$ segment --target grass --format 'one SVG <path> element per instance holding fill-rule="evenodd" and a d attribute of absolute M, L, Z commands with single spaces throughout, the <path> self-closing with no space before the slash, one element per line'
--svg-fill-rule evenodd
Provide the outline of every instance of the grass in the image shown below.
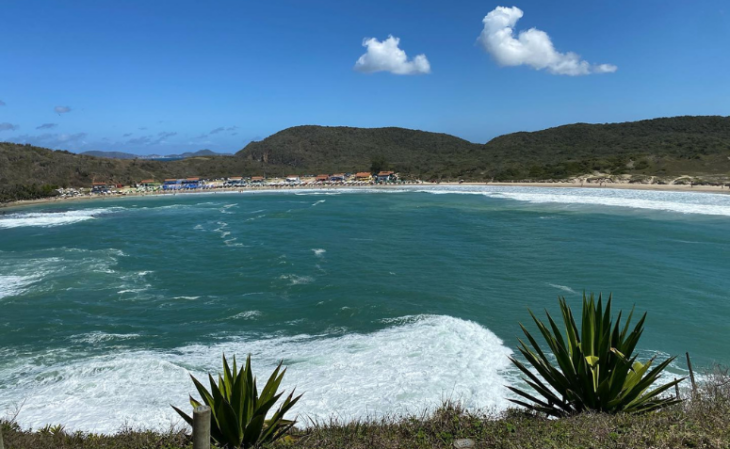
<path fill-rule="evenodd" d="M 393 418 L 347 423 L 332 422 L 315 424 L 308 429 L 294 432 L 284 440 L 276 443 L 272 448 L 335 449 L 412 448 L 416 449 L 451 448 L 455 439 L 470 438 L 476 442 L 476 448 L 527 448 L 544 449 L 557 448 L 707 448 L 730 449 L 730 377 L 727 372 L 717 369 L 706 377 L 697 396 L 679 405 L 657 412 L 640 415 L 582 414 L 571 418 L 549 419 L 513 409 L 497 416 L 472 413 L 455 404 L 447 403 L 429 416 Z M 2 423 L 6 449 L 108 449 L 164 449 L 193 448 L 184 432 L 172 430 L 166 433 L 144 432 L 124 430 L 113 436 L 66 432 L 62 430 L 49 428 L 33 431 L 23 430 L 11 423 Z"/>

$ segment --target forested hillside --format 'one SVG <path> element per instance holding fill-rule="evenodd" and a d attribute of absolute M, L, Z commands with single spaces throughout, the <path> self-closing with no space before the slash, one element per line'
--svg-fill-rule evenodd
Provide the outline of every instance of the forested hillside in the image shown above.
<path fill-rule="evenodd" d="M 398 128 L 367 129 L 342 127 L 300 126 L 281 131 L 259 142 L 252 142 L 236 155 L 273 167 L 288 166 L 291 170 L 328 171 L 357 171 L 375 161 L 397 171 L 423 178 L 469 179 L 480 180 L 555 179 L 598 171 L 615 174 L 632 173 L 664 176 L 730 173 L 730 117 L 675 117 L 615 124 L 573 124 L 536 132 L 519 132 L 498 137 L 484 145 L 472 143 L 452 136 Z"/>
<path fill-rule="evenodd" d="M 535 132 L 519 132 L 498 137 L 485 144 L 476 144 L 450 135 L 398 128 L 379 128 L 371 129 L 342 127 L 298 126 L 281 131 L 259 142 L 252 142 L 234 156 L 203 156 L 174 161 L 102 158 L 11 143 L 0 143 L 0 195 L 7 199 L 15 192 L 43 192 L 42 186 L 89 186 L 95 181 L 130 184 L 143 180 L 198 176 L 215 177 L 262 175 L 277 176 L 392 169 L 409 178 L 485 181 L 562 179 L 594 172 L 654 176 L 668 178 L 680 176 L 730 176 L 730 117 L 707 116 L 665 118 L 617 124 L 573 124 Z"/>

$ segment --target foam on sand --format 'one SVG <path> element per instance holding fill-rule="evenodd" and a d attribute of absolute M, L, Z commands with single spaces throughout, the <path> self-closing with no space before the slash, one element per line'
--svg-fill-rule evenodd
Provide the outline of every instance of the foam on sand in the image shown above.
<path fill-rule="evenodd" d="M 288 390 L 295 386 L 304 396 L 293 412 L 301 414 L 300 425 L 305 424 L 305 416 L 314 419 L 326 419 L 333 416 L 346 420 L 390 414 L 418 413 L 438 406 L 443 399 L 459 400 L 472 409 L 490 408 L 501 409 L 507 407 L 505 386 L 512 376 L 507 371 L 511 351 L 490 331 L 476 323 L 446 316 L 420 316 L 406 318 L 375 333 L 320 336 L 304 335 L 263 339 L 252 336 L 245 336 L 214 345 L 191 345 L 164 352 L 146 350 L 119 352 L 108 355 L 89 357 L 79 354 L 76 358 L 51 354 L 6 358 L 0 368 L 0 381 L 8 387 L 0 398 L 0 413 L 16 403 L 24 402 L 17 421 L 24 427 L 37 427 L 50 423 L 63 423 L 68 429 L 109 433 L 119 430 L 123 424 L 163 430 L 179 422 L 169 403 L 188 409 L 187 395 L 195 389 L 187 374 L 202 376 L 207 372 L 219 372 L 221 353 L 242 357 L 251 352 L 255 372 L 264 379 L 281 359 L 288 368 L 283 387 Z"/>
<path fill-rule="evenodd" d="M 125 209 L 120 207 L 112 208 L 84 209 L 59 212 L 42 212 L 14 213 L 0 219 L 0 228 L 36 227 L 51 227 L 71 224 L 93 219 L 101 215 L 112 213 Z"/>
<path fill-rule="evenodd" d="M 653 210 L 689 214 L 730 216 L 730 195 L 719 194 L 621 189 L 527 187 L 477 186 L 451 186 L 437 187 L 427 188 L 409 189 L 413 191 L 434 194 L 453 194 L 482 195 L 497 199 L 506 199 L 538 204 L 584 205 L 618 207 Z"/>

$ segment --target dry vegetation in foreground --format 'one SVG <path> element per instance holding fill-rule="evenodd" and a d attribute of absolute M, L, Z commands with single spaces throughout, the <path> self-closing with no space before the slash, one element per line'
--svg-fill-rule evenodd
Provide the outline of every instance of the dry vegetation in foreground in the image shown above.
<path fill-rule="evenodd" d="M 446 404 L 429 417 L 389 418 L 376 421 L 341 424 L 334 422 L 316 425 L 307 430 L 292 432 L 291 436 L 274 444 L 271 448 L 348 448 L 355 449 L 388 448 L 451 448 L 455 439 L 468 438 L 475 440 L 477 448 L 705 448 L 730 449 L 730 377 L 727 372 L 718 369 L 706 378 L 697 397 L 682 404 L 657 412 L 640 415 L 617 414 L 613 415 L 587 413 L 574 417 L 551 420 L 516 410 L 511 410 L 498 417 L 470 413 L 453 404 Z M 6 449 L 165 449 L 192 448 L 190 441 L 183 432 L 171 431 L 165 434 L 124 430 L 113 436 L 73 433 L 51 428 L 33 431 L 24 431 L 5 421 L 2 425 Z"/>

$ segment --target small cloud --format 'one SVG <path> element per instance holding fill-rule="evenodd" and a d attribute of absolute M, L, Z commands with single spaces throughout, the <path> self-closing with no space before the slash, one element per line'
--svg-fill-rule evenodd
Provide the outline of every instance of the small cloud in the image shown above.
<path fill-rule="evenodd" d="M 225 128 L 221 127 L 219 127 L 209 132 L 209 135 L 211 135 L 219 133 L 225 131 Z"/>
<path fill-rule="evenodd" d="M 424 54 L 418 55 L 409 62 L 405 51 L 399 48 L 400 39 L 390 35 L 387 39 L 381 42 L 374 38 L 364 39 L 362 45 L 367 48 L 367 52 L 358 59 L 354 67 L 354 70 L 365 73 L 372 73 L 384 71 L 399 75 L 408 75 L 427 74 L 431 72 L 430 64 Z"/>
<path fill-rule="evenodd" d="M 0 100 L 0 106 L 6 106 L 6 103 L 4 101 Z"/>
<path fill-rule="evenodd" d="M 166 132 L 162 131 L 156 136 L 143 136 L 128 140 L 126 143 L 129 145 L 142 146 L 150 146 L 163 144 L 167 138 L 172 137 L 178 134 L 177 132 Z"/>
<path fill-rule="evenodd" d="M 232 126 L 225 129 L 227 131 L 234 131 L 238 129 L 238 126 Z"/>
<path fill-rule="evenodd" d="M 143 136 L 137 138 L 131 139 L 126 142 L 129 145 L 133 145 L 137 146 L 144 145 L 149 145 L 151 141 L 150 137 L 148 136 Z"/>
<path fill-rule="evenodd" d="M 148 129 L 146 128 L 148 127 L 141 127 L 137 129 L 143 131 Z"/>
<path fill-rule="evenodd" d="M 231 136 L 235 136 L 239 134 L 236 132 L 233 133 L 231 133 Z"/>
<path fill-rule="evenodd" d="M 522 10 L 516 7 L 511 8 L 499 6 L 490 12 L 483 20 L 484 28 L 478 39 L 485 51 L 489 53 L 500 66 L 514 66 L 527 65 L 537 70 L 546 70 L 552 74 L 573 76 L 606 73 L 614 73 L 617 69 L 616 65 L 606 64 L 594 65 L 582 60 L 578 54 L 572 52 L 562 53 L 556 51 L 549 35 L 545 32 L 534 28 L 520 32 L 515 39 L 514 27 L 524 14 Z"/>
<path fill-rule="evenodd" d="M 123 137 L 128 137 L 132 136 L 133 133 L 126 133 L 121 136 Z"/>
<path fill-rule="evenodd" d="M 60 115 L 63 114 L 71 112 L 71 108 L 67 106 L 56 106 L 53 111 Z"/>
<path fill-rule="evenodd" d="M 68 134 L 58 134 L 57 137 L 59 142 L 86 143 L 83 141 L 87 138 L 87 133 L 81 132 L 82 133 Z"/>
<path fill-rule="evenodd" d="M 56 149 L 61 148 L 72 148 L 86 145 L 87 133 L 81 132 L 82 133 L 68 134 L 63 134 L 47 133 L 36 135 L 22 135 L 13 139 L 14 142 L 19 143 L 30 143 L 37 146 Z"/>
<path fill-rule="evenodd" d="M 10 123 L 4 122 L 6 123 L 0 123 L 0 132 L 3 131 L 13 131 L 19 129 L 19 127 L 18 125 L 14 125 Z"/>
<path fill-rule="evenodd" d="M 52 129 L 58 126 L 57 124 L 53 123 L 45 123 L 35 128 L 39 130 L 48 129 Z"/>

